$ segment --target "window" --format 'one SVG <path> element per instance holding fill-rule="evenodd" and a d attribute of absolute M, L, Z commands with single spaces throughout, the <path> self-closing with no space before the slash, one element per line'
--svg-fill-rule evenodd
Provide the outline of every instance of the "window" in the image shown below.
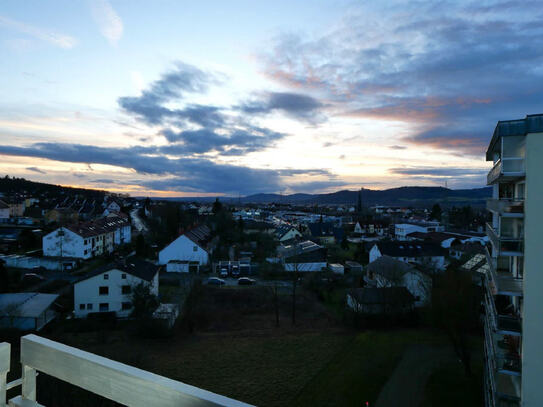
<path fill-rule="evenodd" d="M 122 294 L 130 294 L 131 292 L 131 286 L 129 285 L 123 285 L 122 288 Z"/>
<path fill-rule="evenodd" d="M 86 238 L 84 241 L 84 245 L 87 245 L 88 242 Z"/>
<path fill-rule="evenodd" d="M 193 249 L 194 252 L 197 252 L 198 248 L 197 246 L 194 246 Z"/>
<path fill-rule="evenodd" d="M 99 309 L 101 312 L 108 311 L 109 311 L 109 303 L 100 303 L 99 305 Z"/>
<path fill-rule="evenodd" d="M 128 310 L 132 308 L 132 304 L 129 302 L 123 302 L 122 305 L 122 310 Z"/>
<path fill-rule="evenodd" d="M 84 255 L 87 255 L 88 254 L 88 250 L 84 250 Z"/>
<path fill-rule="evenodd" d="M 93 305 L 94 304 L 90 303 L 88 304 L 87 305 L 87 310 L 92 310 L 93 309 Z"/>
<path fill-rule="evenodd" d="M 85 304 L 80 304 L 80 310 L 84 310 L 85 308 Z"/>
<path fill-rule="evenodd" d="M 103 278 L 105 279 L 103 280 L 108 280 L 109 279 L 109 275 L 108 274 L 104 274 Z"/>
<path fill-rule="evenodd" d="M 125 273 L 124 272 L 121 276 L 122 279 L 126 279 L 127 277 Z"/>
<path fill-rule="evenodd" d="M 109 293 L 109 287 L 107 286 L 100 286 L 99 289 L 99 295 L 108 295 Z"/>

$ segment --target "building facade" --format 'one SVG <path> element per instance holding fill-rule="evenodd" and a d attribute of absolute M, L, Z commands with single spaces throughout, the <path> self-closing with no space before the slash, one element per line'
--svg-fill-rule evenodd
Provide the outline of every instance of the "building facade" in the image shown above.
<path fill-rule="evenodd" d="M 543 201 L 543 184 L 540 173 L 543 154 L 543 115 L 528 115 L 525 119 L 498 122 L 486 154 L 486 159 L 493 162 L 493 167 L 488 174 L 487 183 L 493 187 L 493 197 L 487 203 L 487 207 L 492 214 L 492 221 L 487 224 L 487 232 L 491 244 L 487 254 L 490 272 L 485 276 L 485 394 L 487 406 L 518 406 L 533 407 L 543 405 L 543 389 L 540 378 L 543 371 L 543 315 L 541 311 L 543 304 L 543 274 L 540 269 L 543 262 L 541 231 L 543 224 L 543 213 L 540 206 Z"/>
<path fill-rule="evenodd" d="M 148 284 L 153 295 L 158 296 L 159 286 L 159 277 L 158 268 L 150 263 L 135 259 L 128 259 L 125 264 L 108 265 L 97 270 L 82 280 L 74 284 L 74 312 L 76 318 L 85 318 L 89 313 L 106 312 L 115 312 L 118 317 L 128 317 L 132 311 L 132 291 L 135 286 L 141 283 Z"/>

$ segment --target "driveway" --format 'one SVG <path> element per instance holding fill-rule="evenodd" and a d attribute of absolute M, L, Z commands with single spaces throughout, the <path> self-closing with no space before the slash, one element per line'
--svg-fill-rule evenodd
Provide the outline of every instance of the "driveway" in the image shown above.
<path fill-rule="evenodd" d="M 424 345 L 412 345 L 406 349 L 399 364 L 396 367 L 392 375 L 381 391 L 375 405 L 377 407 L 388 407 L 392 406 L 411 407 L 419 407 L 423 400 L 425 387 L 428 380 L 433 371 L 443 362 L 456 360 L 452 347 Z"/>

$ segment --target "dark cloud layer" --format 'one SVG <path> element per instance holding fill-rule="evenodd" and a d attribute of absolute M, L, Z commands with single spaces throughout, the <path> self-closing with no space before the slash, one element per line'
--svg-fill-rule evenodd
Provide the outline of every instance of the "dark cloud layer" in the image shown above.
<path fill-rule="evenodd" d="M 317 176 L 325 177 L 329 180 L 320 181 L 324 185 L 334 185 L 338 182 L 333 174 L 323 169 L 259 169 L 214 162 L 208 159 L 200 158 L 168 158 L 159 147 L 145 147 L 109 148 L 75 144 L 51 143 L 36 143 L 26 147 L 0 146 L 0 154 L 14 156 L 36 157 L 65 162 L 105 164 L 131 169 L 140 174 L 145 174 L 162 177 L 151 180 L 139 180 L 138 184 L 157 190 L 187 192 L 220 192 L 234 194 L 248 194 L 258 192 L 278 191 L 285 188 L 288 177 L 297 176 L 304 176 L 308 177 Z M 108 179 L 96 180 L 96 182 L 107 183 Z"/>
<path fill-rule="evenodd" d="M 323 108 L 323 104 L 316 99 L 310 96 L 298 93 L 280 92 L 269 92 L 254 101 L 247 102 L 240 107 L 241 111 L 248 114 L 268 114 L 277 111 L 284 113 L 289 116 L 298 119 L 314 122 L 323 120 L 323 116 L 320 110 Z"/>

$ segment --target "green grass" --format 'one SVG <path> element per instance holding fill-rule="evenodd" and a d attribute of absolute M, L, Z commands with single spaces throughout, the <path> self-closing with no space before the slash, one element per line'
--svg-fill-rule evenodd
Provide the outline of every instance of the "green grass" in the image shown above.
<path fill-rule="evenodd" d="M 472 377 L 467 377 L 464 371 L 462 364 L 458 362 L 453 362 L 444 364 L 434 371 L 430 377 L 425 390 L 425 398 L 421 407 L 432 407 L 436 406 L 443 407 L 472 406 L 474 407 L 483 405 L 483 392 L 482 363 L 474 364 Z"/>
<path fill-rule="evenodd" d="M 367 400 L 372 406 L 377 398 L 382 387 L 387 381 L 401 357 L 406 346 L 410 344 L 440 344 L 445 343 L 446 339 L 431 332 L 407 330 L 409 331 L 370 332 L 358 334 L 339 352 L 332 358 L 328 364 L 307 383 L 290 405 L 297 406 L 363 406 Z"/>

